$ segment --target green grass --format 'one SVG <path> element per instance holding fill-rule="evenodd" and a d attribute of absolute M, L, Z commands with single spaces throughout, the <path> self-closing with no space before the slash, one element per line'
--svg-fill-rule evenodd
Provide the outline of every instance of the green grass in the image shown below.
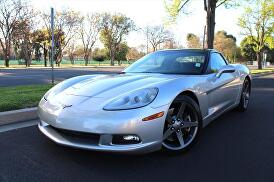
<path fill-rule="evenodd" d="M 60 67 L 68 67 L 81 66 L 85 66 L 85 61 L 83 60 L 75 60 L 74 64 L 71 64 L 71 61 L 63 59 L 61 62 Z M 18 68 L 23 67 L 21 68 L 25 67 L 25 63 L 24 60 L 10 60 L 9 63 L 11 68 L 16 67 L 14 68 L 20 67 Z M 110 66 L 110 60 L 106 60 L 102 62 L 94 61 L 95 60 L 90 60 L 88 64 L 88 66 Z M 44 62 L 43 60 L 39 61 L 35 60 L 32 60 L 30 67 L 44 67 Z M 121 61 L 121 64 L 125 66 L 131 64 L 132 62 L 125 61 Z M 2 68 L 6 67 L 4 65 L 4 60 L 0 60 L 0 67 Z M 48 68 L 50 66 L 50 62 L 48 61 L 47 60 L 47 64 Z M 115 65 L 118 66 L 118 62 L 116 61 L 115 60 Z"/>
<path fill-rule="evenodd" d="M 273 72 L 274 74 L 274 68 L 266 68 L 261 70 L 257 69 L 251 70 L 251 73 L 255 75 L 258 74 L 265 73 L 269 73 Z"/>
<path fill-rule="evenodd" d="M 25 86 L 5 87 L 0 87 L 0 112 L 14 110 L 19 109 L 32 107 L 36 107 L 42 97 L 46 92 L 48 90 L 51 88 L 51 85 L 28 85 L 30 86 Z"/>

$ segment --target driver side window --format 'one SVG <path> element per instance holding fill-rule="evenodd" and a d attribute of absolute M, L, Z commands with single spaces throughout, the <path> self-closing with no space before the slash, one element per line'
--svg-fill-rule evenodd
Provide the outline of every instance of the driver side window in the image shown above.
<path fill-rule="evenodd" d="M 209 64 L 208 63 L 207 73 L 215 73 L 219 71 L 221 67 L 224 67 L 222 66 L 227 65 L 226 61 L 223 58 L 219 53 L 212 53 L 210 57 Z"/>

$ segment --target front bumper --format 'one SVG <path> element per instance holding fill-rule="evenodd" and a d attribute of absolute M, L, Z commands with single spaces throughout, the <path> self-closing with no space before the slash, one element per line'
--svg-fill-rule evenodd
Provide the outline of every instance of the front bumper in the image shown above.
<path fill-rule="evenodd" d="M 145 153 L 152 152 L 161 148 L 161 142 L 157 141 L 146 143 L 135 144 L 121 145 L 111 145 L 112 135 L 103 134 L 101 135 L 98 144 L 93 141 L 87 142 L 87 140 L 84 141 L 80 139 L 71 139 L 67 138 L 63 135 L 42 121 L 38 124 L 38 126 L 39 130 L 46 136 L 53 141 L 58 144 L 75 148 L 98 151 L 112 152 L 123 153 Z"/>
<path fill-rule="evenodd" d="M 168 110 L 168 105 L 163 106 L 156 108 L 152 108 L 148 106 L 142 108 L 130 110 L 116 111 L 105 111 L 101 109 L 93 110 L 85 110 L 77 107 L 61 108 L 52 107 L 44 101 L 41 101 L 38 108 L 38 114 L 40 118 L 40 121 L 38 125 L 40 131 L 50 139 L 58 144 L 71 147 L 91 150 L 122 153 L 146 153 L 155 151 L 160 149 L 162 145 L 163 129 L 166 115 L 166 111 L 163 117 L 149 121 L 142 121 L 142 118 L 144 118 L 155 113 Z M 113 137 L 116 135 L 137 135 L 142 140 L 137 144 L 113 144 Z M 99 136 L 96 140 L 92 139 L 75 137 L 67 136 L 58 129 Z"/>

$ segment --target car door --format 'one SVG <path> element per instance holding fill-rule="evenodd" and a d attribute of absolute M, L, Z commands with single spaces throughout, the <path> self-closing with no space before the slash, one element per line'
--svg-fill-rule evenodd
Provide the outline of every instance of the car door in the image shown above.
<path fill-rule="evenodd" d="M 238 93 L 237 88 L 237 73 L 236 71 L 231 73 L 224 73 L 219 77 L 216 76 L 216 74 L 221 68 L 226 66 L 227 64 L 226 60 L 223 57 L 220 53 L 216 52 L 212 52 L 209 61 L 208 66 L 206 71 L 208 75 L 208 80 L 209 90 L 207 91 L 209 102 L 209 115 L 214 114 L 212 115 L 217 114 L 223 111 L 234 104 Z"/>

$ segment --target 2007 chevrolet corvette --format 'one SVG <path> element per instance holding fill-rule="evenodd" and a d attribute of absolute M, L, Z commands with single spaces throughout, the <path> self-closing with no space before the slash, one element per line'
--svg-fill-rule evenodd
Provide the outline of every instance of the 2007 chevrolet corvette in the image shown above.
<path fill-rule="evenodd" d="M 87 75 L 75 77 L 61 82 L 46 93 L 39 103 L 38 112 L 40 119 L 38 126 L 41 132 L 58 144 L 79 148 L 101 151 L 135 153 L 151 152 L 162 148 L 171 152 L 182 152 L 190 148 L 196 142 L 203 127 L 226 111 L 236 108 L 240 111 L 246 111 L 249 102 L 251 87 L 251 76 L 247 67 L 239 64 L 229 64 L 218 51 L 206 49 L 184 49 L 180 50 L 162 50 L 147 55 L 137 61 L 119 74 L 105 75 Z"/>

